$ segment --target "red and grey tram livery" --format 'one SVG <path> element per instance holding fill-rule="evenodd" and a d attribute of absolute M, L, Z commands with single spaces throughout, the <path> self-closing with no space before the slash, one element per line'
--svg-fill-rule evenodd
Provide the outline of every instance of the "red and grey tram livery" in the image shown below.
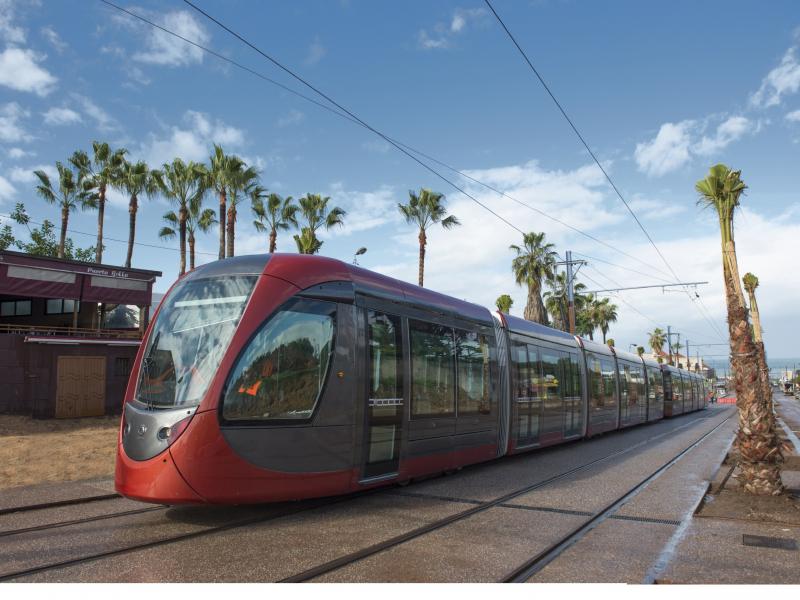
<path fill-rule="evenodd" d="M 706 407 L 702 379 L 694 374 L 428 290 L 325 257 L 279 254 L 236 257 L 204 265 L 180 278 L 163 299 L 141 345 L 126 392 L 117 452 L 116 489 L 126 497 L 161 503 L 258 503 L 337 495 L 453 470 L 468 465 L 673 416 Z"/>

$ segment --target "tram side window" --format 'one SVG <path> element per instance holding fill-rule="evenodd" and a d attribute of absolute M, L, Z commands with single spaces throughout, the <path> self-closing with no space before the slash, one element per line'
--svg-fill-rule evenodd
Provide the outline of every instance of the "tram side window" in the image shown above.
<path fill-rule="evenodd" d="M 573 352 L 564 353 L 563 361 L 565 372 L 565 397 L 580 397 L 581 393 L 580 373 L 577 354 Z"/>
<path fill-rule="evenodd" d="M 522 343 L 514 342 L 512 346 L 512 362 L 514 367 L 515 383 L 515 397 L 518 399 L 523 399 L 529 396 L 529 387 L 530 377 L 527 353 L 527 346 Z"/>
<path fill-rule="evenodd" d="M 455 412 L 455 360 L 453 332 L 451 328 L 419 321 L 409 320 L 412 366 L 412 417 L 433 416 L 453 416 Z"/>
<path fill-rule="evenodd" d="M 594 354 L 588 354 L 587 359 L 589 374 L 589 388 L 592 407 L 596 409 L 600 409 L 604 407 L 605 401 L 602 366 L 600 361 Z"/>
<path fill-rule="evenodd" d="M 613 405 L 615 402 L 615 381 L 616 369 L 613 361 L 609 360 L 601 360 L 603 383 L 603 392 L 605 397 L 604 404 L 609 405 Z"/>
<path fill-rule="evenodd" d="M 619 364 L 620 386 L 621 398 L 621 402 L 623 406 L 630 403 L 634 403 L 630 400 L 631 378 L 631 372 L 630 365 L 620 361 Z"/>
<path fill-rule="evenodd" d="M 491 413 L 490 398 L 490 364 L 489 347 L 486 336 L 476 332 L 460 331 L 456 330 L 456 344 L 458 380 L 458 415 L 487 414 Z"/>
<path fill-rule="evenodd" d="M 663 380 L 662 374 L 660 370 L 653 368 L 649 368 L 647 369 L 649 381 L 649 399 L 654 402 L 663 402 L 664 395 Z"/>
<path fill-rule="evenodd" d="M 635 365 L 625 365 L 626 375 L 626 381 L 628 388 L 628 400 L 631 405 L 635 405 L 639 403 L 640 399 L 643 395 L 644 389 L 644 382 L 643 378 L 642 367 Z"/>
<path fill-rule="evenodd" d="M 543 398 L 553 400 L 563 396 L 563 389 L 559 389 L 563 386 L 563 380 L 559 363 L 560 357 L 560 352 L 541 347 L 540 352 L 542 372 L 540 383 L 541 394 Z"/>
<path fill-rule="evenodd" d="M 369 311 L 368 316 L 370 369 L 369 374 L 370 379 L 369 396 L 374 399 L 394 399 L 403 400 L 403 373 L 401 347 L 401 319 L 396 316 Z"/>
<path fill-rule="evenodd" d="M 673 402 L 682 402 L 682 388 L 680 375 L 675 373 L 671 373 L 671 377 L 672 399 Z"/>
<path fill-rule="evenodd" d="M 334 339 L 336 304 L 329 302 L 306 300 L 295 300 L 276 313 L 260 330 L 237 361 L 225 393 L 223 403 L 223 418 L 230 421 L 247 420 L 267 420 L 310 419 L 326 378 Z"/>

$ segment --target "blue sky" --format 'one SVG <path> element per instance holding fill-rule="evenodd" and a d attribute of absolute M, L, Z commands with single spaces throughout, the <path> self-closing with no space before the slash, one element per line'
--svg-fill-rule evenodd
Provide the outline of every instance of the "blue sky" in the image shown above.
<path fill-rule="evenodd" d="M 739 168 L 750 189 L 736 223 L 740 267 L 758 274 L 767 348 L 772 356 L 793 355 L 800 284 L 789 268 L 800 232 L 800 206 L 794 184 L 800 137 L 800 10 L 795 2 L 662 2 L 496 1 L 495 6 L 559 98 L 682 280 L 712 282 L 700 288 L 701 300 L 657 289 L 617 295 L 620 317 L 611 334 L 620 346 L 645 342 L 645 331 L 669 324 L 695 342 L 717 342 L 725 329 L 718 232 L 715 215 L 697 208 L 694 184 L 717 161 Z M 369 247 L 361 265 L 409 281 L 416 280 L 416 232 L 400 220 L 395 203 L 407 200 L 407 190 L 427 186 L 443 192 L 463 227 L 430 233 L 426 286 L 489 306 L 500 293 L 512 293 L 518 315 L 526 298 L 511 277 L 509 244 L 518 242 L 518 233 L 369 132 L 92 0 L 80 3 L 0 1 L 0 214 L 22 200 L 33 218 L 57 220 L 57 210 L 35 197 L 32 172 L 102 138 L 155 166 L 177 155 L 198 161 L 207 157 L 214 140 L 257 166 L 268 189 L 283 194 L 323 193 L 349 212 L 346 227 L 327 236 L 321 253 L 349 261 L 359 246 Z M 199 2 L 201 6 L 386 133 L 628 253 L 649 266 L 597 244 L 501 196 L 447 173 L 482 201 L 524 230 L 544 231 L 558 247 L 593 257 L 578 277 L 592 289 L 656 283 L 666 269 L 482 2 L 259 2 Z M 175 0 L 122 5 L 295 89 L 301 86 L 183 3 Z M 136 247 L 133 265 L 165 272 L 156 289 L 163 291 L 177 274 L 177 251 Z M 155 245 L 166 201 L 156 198 L 142 202 L 137 239 Z M 265 250 L 266 237 L 256 233 L 245 208 L 237 232 L 237 254 Z M 123 240 L 127 234 L 127 200 L 113 193 L 105 233 Z M 94 213 L 74 213 L 70 229 L 92 233 L 96 227 Z M 105 260 L 121 264 L 126 245 L 108 241 Z M 200 239 L 198 251 L 216 254 L 215 233 Z M 278 237 L 279 250 L 295 251 L 290 237 Z M 72 234 L 78 245 L 91 245 L 92 237 Z"/>

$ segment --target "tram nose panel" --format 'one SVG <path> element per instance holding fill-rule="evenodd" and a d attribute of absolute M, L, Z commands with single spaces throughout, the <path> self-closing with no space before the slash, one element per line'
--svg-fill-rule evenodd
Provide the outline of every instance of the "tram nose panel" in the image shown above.
<path fill-rule="evenodd" d="M 144 407 L 138 407 L 129 401 L 125 405 L 122 429 L 122 443 L 125 454 L 131 459 L 139 461 L 147 460 L 156 456 L 168 448 L 183 430 L 198 407 L 192 407 L 173 409 L 152 409 Z"/>

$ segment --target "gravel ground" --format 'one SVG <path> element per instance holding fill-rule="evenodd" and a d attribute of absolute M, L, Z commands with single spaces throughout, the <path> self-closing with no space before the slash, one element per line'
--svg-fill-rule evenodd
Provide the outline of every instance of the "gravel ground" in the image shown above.
<path fill-rule="evenodd" d="M 108 477 L 113 477 L 115 462 L 115 449 L 119 420 L 119 416 L 111 416 L 77 419 L 51 420 L 40 420 L 14 415 L 0 415 L 0 490 L 21 486 L 50 482 L 72 481 Z"/>

